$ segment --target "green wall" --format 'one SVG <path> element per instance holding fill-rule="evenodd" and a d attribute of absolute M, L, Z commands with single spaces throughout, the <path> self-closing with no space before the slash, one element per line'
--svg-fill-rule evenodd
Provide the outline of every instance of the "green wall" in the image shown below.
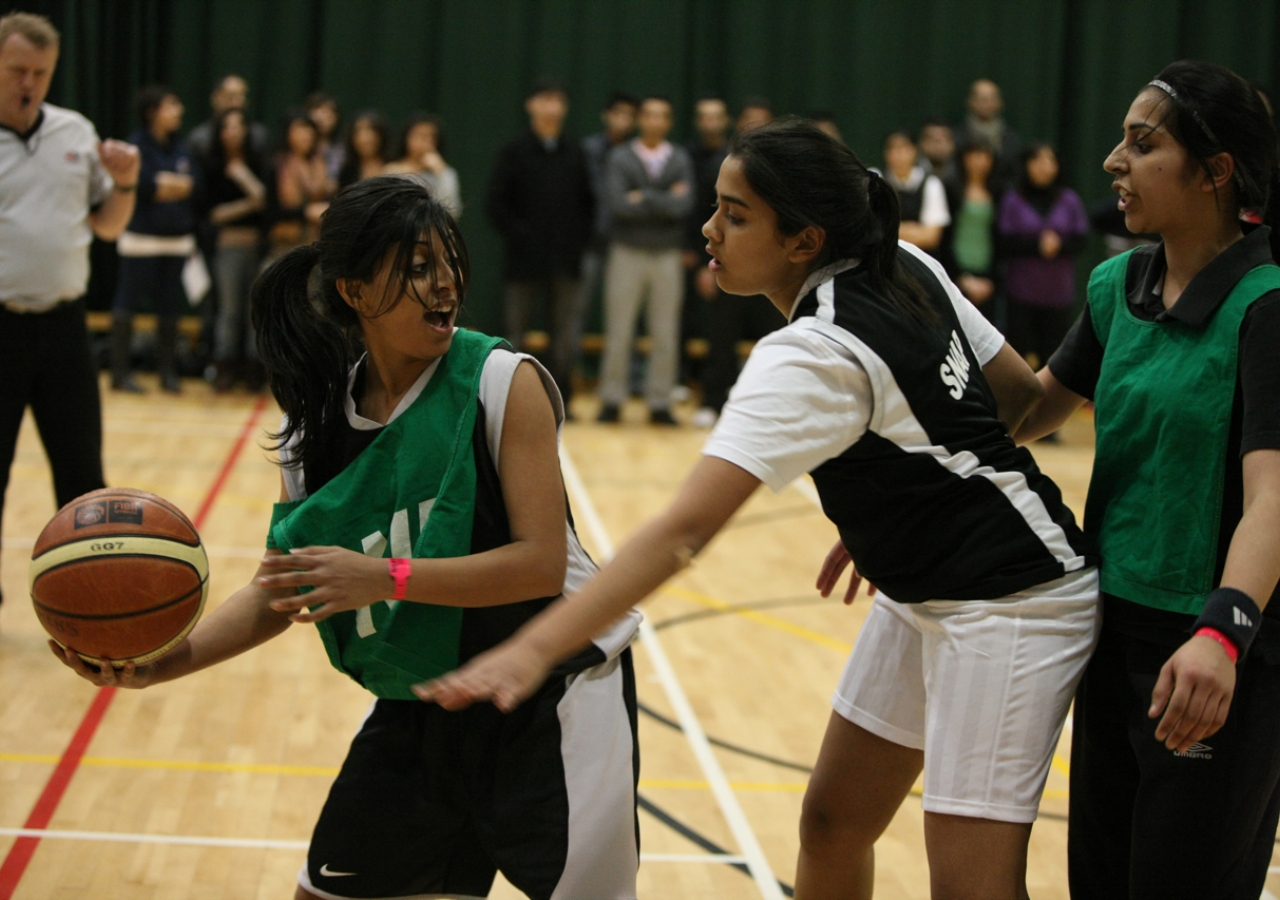
<path fill-rule="evenodd" d="M 1119 135 L 1119 124 L 1132 95 L 1166 63 L 1188 55 L 1219 61 L 1268 87 L 1276 85 L 1280 31 L 1275 0 L 623 0 L 41 0 L 21 6 L 49 14 L 64 32 L 65 46 L 51 99 L 89 114 L 105 135 L 124 135 L 131 129 L 131 91 L 146 80 L 165 80 L 187 101 L 189 126 L 205 118 L 210 84 L 225 71 L 240 71 L 251 81 L 253 113 L 270 125 L 309 90 L 323 87 L 337 96 L 345 112 L 374 105 L 395 121 L 412 109 L 432 109 L 445 119 L 449 160 L 459 171 L 467 211 L 461 222 L 472 250 L 476 277 L 469 303 L 476 325 L 495 328 L 501 248 L 483 213 L 484 188 L 496 149 L 523 125 L 522 94 L 542 75 L 563 79 L 572 93 L 569 131 L 580 136 L 598 128 L 597 107 L 610 89 L 665 93 L 675 99 L 680 136 L 687 137 L 693 100 L 704 91 L 719 91 L 735 104 L 751 94 L 764 94 L 783 112 L 831 109 L 851 146 L 868 161 L 878 159 L 881 135 L 933 115 L 960 118 L 967 84 L 976 77 L 992 77 L 1004 88 L 1007 120 L 1025 136 L 1059 143 L 1070 182 L 1090 201 L 1106 196 L 1108 181 L 1099 164 Z"/>

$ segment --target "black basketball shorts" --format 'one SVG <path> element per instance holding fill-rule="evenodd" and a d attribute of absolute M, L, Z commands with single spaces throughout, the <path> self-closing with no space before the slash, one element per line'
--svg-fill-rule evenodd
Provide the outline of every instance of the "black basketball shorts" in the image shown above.
<path fill-rule="evenodd" d="M 451 713 L 433 704 L 379 699 L 354 740 L 317 823 L 299 884 L 323 898 L 404 898 L 434 896 L 487 896 L 497 871 L 533 900 L 634 900 L 639 853 L 636 808 L 638 757 L 634 672 L 629 648 L 615 659 L 567 677 L 553 678 L 514 712 L 505 715 L 487 703 Z"/>

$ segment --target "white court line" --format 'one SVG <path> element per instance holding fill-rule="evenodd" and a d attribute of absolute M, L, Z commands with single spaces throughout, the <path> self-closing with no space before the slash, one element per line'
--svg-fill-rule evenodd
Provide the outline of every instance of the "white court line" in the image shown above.
<path fill-rule="evenodd" d="M 1264 887 L 1260 896 L 1260 900 L 1277 900 L 1276 896 Z M 1280 867 L 1272 867 L 1270 871 L 1274 874 L 1280 869 Z"/>
<path fill-rule="evenodd" d="M 783 900 L 784 895 L 763 851 L 714 753 L 695 713 L 663 649 L 656 631 L 646 616 L 641 618 L 640 633 L 654 668 L 683 731 L 741 851 L 742 856 L 764 900 Z M 614 546 L 587 490 L 566 448 L 561 444 L 560 459 L 567 490 L 572 497 L 581 521 L 585 524 L 602 559 L 606 561 L 614 555 Z"/>
<path fill-rule="evenodd" d="M 310 842 L 266 839 L 246 839 L 138 833 L 125 833 L 15 828 L 0 828 L 0 837 L 21 837 L 86 841 L 255 849 L 307 850 Z M 652 853 L 640 855 L 643 862 L 741 864 L 747 862 L 743 857 L 727 854 L 673 854 Z"/>

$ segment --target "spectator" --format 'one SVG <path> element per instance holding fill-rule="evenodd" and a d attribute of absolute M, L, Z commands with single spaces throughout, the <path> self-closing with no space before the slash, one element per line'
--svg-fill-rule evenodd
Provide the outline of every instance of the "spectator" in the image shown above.
<path fill-rule="evenodd" d="M 772 122 L 775 116 L 772 104 L 768 99 L 760 96 L 753 96 L 746 99 L 741 107 L 734 130 L 738 133 L 750 131 Z"/>
<path fill-rule="evenodd" d="M 102 421 L 97 369 L 91 355 L 83 298 L 89 278 L 89 248 L 92 237 L 115 240 L 133 213 L 140 158 L 136 147 L 114 140 L 100 141 L 93 125 L 79 113 L 44 103 L 58 59 L 60 35 L 46 17 L 25 13 L 14 13 L 0 18 L 0 517 L 24 409 L 29 405 L 51 466 L 57 506 L 104 485 L 101 452 Z"/>
<path fill-rule="evenodd" d="M 308 95 L 304 102 L 304 110 L 315 125 L 317 133 L 317 146 L 316 151 L 324 161 L 327 176 L 330 181 L 330 194 L 337 184 L 339 172 L 344 158 L 344 147 L 336 138 L 341 119 L 340 112 L 336 99 L 323 91 L 316 91 Z"/>
<path fill-rule="evenodd" d="M 593 204 L 589 171 L 580 143 L 563 135 L 563 124 L 568 111 L 568 95 L 560 83 L 547 81 L 534 86 L 525 100 L 530 128 L 499 151 L 490 180 L 486 204 L 489 217 L 505 241 L 504 296 L 504 324 L 507 340 L 520 349 L 536 303 L 544 296 L 549 304 L 549 369 L 567 404 L 571 393 L 571 376 L 579 354 L 581 311 L 579 305 L 582 256 L 590 240 L 593 223 Z"/>
<path fill-rule="evenodd" d="M 832 113 L 827 111 L 813 111 L 808 117 L 811 122 L 820 130 L 834 139 L 843 143 L 843 137 Z"/>
<path fill-rule="evenodd" d="M 316 234 L 320 217 L 326 209 L 329 196 L 329 183 L 324 161 L 317 151 L 318 132 L 312 119 L 298 108 L 286 113 L 282 121 L 283 150 L 277 161 L 275 174 L 277 207 L 270 231 L 270 258 L 274 259 L 292 247 L 311 242 Z"/>
<path fill-rule="evenodd" d="M 895 130 L 884 139 L 885 168 L 882 175 L 897 193 L 900 207 L 900 238 L 934 255 L 940 246 L 944 229 L 952 222 L 942 181 L 935 175 L 927 174 L 924 168 L 917 164 L 918 151 L 909 133 Z"/>
<path fill-rule="evenodd" d="M 929 174 L 936 175 L 945 185 L 953 181 L 958 182 L 962 180 L 956 164 L 956 146 L 954 133 L 950 125 L 942 118 L 932 118 L 923 123 L 920 129 L 918 143 L 919 151 L 923 158 L 921 164 Z"/>
<path fill-rule="evenodd" d="M 645 392 L 652 424 L 675 425 L 669 406 L 677 372 L 680 312 L 683 295 L 681 251 L 685 241 L 685 219 L 692 212 L 694 169 L 688 153 L 666 140 L 672 126 L 672 104 L 667 97 L 651 96 L 641 101 L 638 117 L 639 138 L 613 149 L 608 157 L 606 195 L 613 217 L 612 238 L 605 278 L 606 346 L 602 369 L 600 422 L 616 422 L 627 393 L 627 375 L 636 320 L 647 290 L 648 333 L 651 341 Z"/>
<path fill-rule="evenodd" d="M 695 126 L 700 140 L 690 149 L 695 171 L 695 213 L 689 217 L 689 252 L 695 254 L 692 293 L 703 301 L 708 352 L 701 371 L 703 402 L 690 421 L 695 427 L 709 428 L 714 425 L 738 374 L 737 346 L 740 340 L 757 339 L 786 324 L 768 298 L 761 295 L 730 297 L 719 289 L 713 272 L 708 267 L 711 257 L 706 251 L 707 241 L 701 230 L 717 200 L 716 182 L 727 151 L 727 132 L 730 122 L 726 105 L 721 98 L 702 99 L 696 106 Z"/>
<path fill-rule="evenodd" d="M 116 243 L 120 260 L 112 311 L 112 389 L 139 394 L 145 391 L 132 377 L 130 357 L 133 315 L 138 299 L 150 295 L 158 317 L 156 359 L 162 390 L 173 394 L 181 391 L 176 365 L 177 327 L 185 296 L 182 278 L 184 266 L 196 249 L 195 236 L 196 217 L 193 198 L 199 195 L 199 171 L 189 147 L 178 135 L 184 110 L 181 100 L 165 86 L 151 85 L 138 91 L 137 114 L 144 125 L 129 138 L 139 148 L 142 160 L 135 207 L 131 221 Z"/>
<path fill-rule="evenodd" d="M 584 317 L 599 286 L 608 249 L 611 218 L 608 205 L 604 198 L 605 188 L 605 161 L 612 148 L 627 140 L 633 134 L 638 102 L 636 97 L 628 93 L 615 91 L 607 99 L 601 113 L 602 130 L 583 139 L 582 147 L 590 175 L 595 208 L 595 222 L 590 245 L 583 256 L 581 275 L 581 293 L 578 301 L 579 321 Z"/>
<path fill-rule="evenodd" d="M 462 211 L 459 179 L 456 171 L 446 163 L 443 157 L 444 139 L 440 121 L 436 116 L 423 112 L 410 114 L 403 128 L 401 140 L 402 158 L 388 164 L 384 169 L 385 174 L 416 174 L 423 178 L 432 192 L 445 206 L 456 219 L 460 218 Z"/>
<path fill-rule="evenodd" d="M 338 188 L 345 187 L 362 179 L 382 173 L 387 162 L 389 128 L 385 119 L 377 110 L 366 109 L 357 113 L 348 132 L 343 162 L 338 178 Z"/>
<path fill-rule="evenodd" d="M 967 99 L 967 114 L 961 137 L 963 143 L 982 141 L 992 147 L 996 156 L 996 185 L 1001 190 L 1008 190 L 1019 180 L 1019 167 L 1021 156 L 1021 140 L 1018 134 L 1006 124 L 1002 117 L 1003 99 L 999 87 L 989 79 L 978 79 L 972 83 Z"/>
<path fill-rule="evenodd" d="M 1022 175 L 1017 188 L 1004 194 L 999 205 L 998 228 L 1000 253 L 1007 261 L 1006 291 L 1008 300 L 1006 335 L 1010 344 L 1036 369 L 1043 365 L 1065 336 L 1072 322 L 1071 311 L 1075 297 L 1074 282 L 1075 257 L 1083 250 L 1089 226 L 1083 202 L 1076 192 L 1062 185 L 1059 161 L 1054 149 L 1046 143 L 1034 143 L 1024 152 Z"/>
<path fill-rule="evenodd" d="M 243 368 L 245 378 L 252 390 L 260 390 L 264 381 L 249 320 L 249 295 L 261 261 L 268 178 L 263 160 L 254 157 L 248 147 L 248 122 L 244 109 L 230 108 L 216 118 L 216 139 L 204 175 L 206 184 L 204 202 L 208 220 L 217 233 L 214 271 L 218 302 L 214 355 L 216 370 L 214 389 L 221 394 L 231 390 L 236 380 L 237 368 Z M 244 367 L 237 366 L 243 357 Z"/>
<path fill-rule="evenodd" d="M 946 261 L 956 284 L 970 301 L 998 328 L 1004 328 L 1003 304 L 998 291 L 996 257 L 996 216 L 998 196 L 993 186 L 994 152 L 987 144 L 979 142 L 962 145 L 959 155 L 963 179 L 949 184 L 949 205 L 954 212 L 952 224 L 944 240 Z"/>
<path fill-rule="evenodd" d="M 188 135 L 187 142 L 199 165 L 205 168 L 205 162 L 214 145 L 214 120 L 222 113 L 230 109 L 248 110 L 249 85 L 243 77 L 234 73 L 229 73 L 220 79 L 211 92 L 209 101 L 212 113 L 209 119 L 196 126 Z M 249 151 L 259 159 L 267 159 L 270 147 L 266 127 L 259 122 L 249 121 Z"/>

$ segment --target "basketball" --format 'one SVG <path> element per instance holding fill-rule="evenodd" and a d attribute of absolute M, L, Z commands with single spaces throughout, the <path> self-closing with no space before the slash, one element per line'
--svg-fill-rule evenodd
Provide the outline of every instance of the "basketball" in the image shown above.
<path fill-rule="evenodd" d="M 29 572 L 30 591 L 38 620 L 59 645 L 72 649 L 89 662 L 101 659 L 142 664 L 165 654 L 187 635 L 199 617 L 208 591 L 208 560 L 195 527 L 177 506 L 154 494 L 127 488 L 106 488 L 82 495 L 62 508 L 44 528 L 34 546 Z"/>

